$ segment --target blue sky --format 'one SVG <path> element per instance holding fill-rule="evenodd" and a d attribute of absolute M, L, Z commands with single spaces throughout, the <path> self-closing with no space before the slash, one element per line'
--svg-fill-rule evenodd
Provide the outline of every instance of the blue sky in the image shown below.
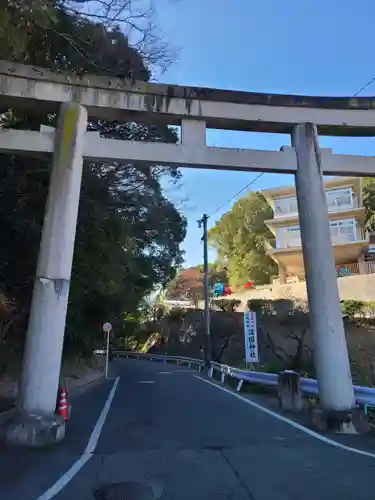
<path fill-rule="evenodd" d="M 158 23 L 171 43 L 181 49 L 179 60 L 160 78 L 161 82 L 260 92 L 287 93 L 318 95 L 352 95 L 375 75 L 375 37 L 374 33 L 375 3 L 370 0 L 318 0 L 312 1 L 290 0 L 282 2 L 274 0 L 158 0 Z M 187 169 L 183 171 L 183 180 L 179 188 L 167 189 L 168 193 L 188 219 L 188 235 L 183 245 L 187 266 L 202 263 L 201 231 L 195 222 L 205 213 L 211 213 L 257 176 L 256 172 L 231 172 L 207 170 Z M 208 145 L 262 149 L 279 149 L 281 145 L 290 144 L 290 137 L 285 135 L 222 131 L 208 131 Z M 375 138 L 324 138 L 320 141 L 321 147 L 332 147 L 335 152 L 375 155 Z M 250 189 L 258 190 L 295 182 L 290 175 L 264 174 Z M 209 227 L 232 207 L 231 202 L 209 219 Z M 363 91 L 361 95 L 375 95 L 375 83 Z"/>

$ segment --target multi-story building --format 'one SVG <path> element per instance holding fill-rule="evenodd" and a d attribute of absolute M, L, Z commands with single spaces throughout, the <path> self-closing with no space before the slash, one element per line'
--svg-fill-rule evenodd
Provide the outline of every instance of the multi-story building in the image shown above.
<path fill-rule="evenodd" d="M 325 180 L 325 189 L 332 243 L 334 251 L 337 275 L 342 276 L 353 274 L 375 273 L 375 264 L 371 250 L 369 234 L 365 231 L 365 211 L 362 201 L 362 178 L 345 178 L 341 177 Z M 305 277 L 301 241 L 296 194 L 294 186 L 286 186 L 263 191 L 264 196 L 274 211 L 274 219 L 264 221 L 276 238 L 268 244 L 267 253 L 277 262 L 279 269 L 279 283 L 283 283 L 301 280 Z"/>

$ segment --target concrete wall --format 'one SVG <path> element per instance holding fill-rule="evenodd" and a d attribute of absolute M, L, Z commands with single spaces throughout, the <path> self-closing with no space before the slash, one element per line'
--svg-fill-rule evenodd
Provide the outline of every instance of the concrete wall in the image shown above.
<path fill-rule="evenodd" d="M 306 282 L 300 282 L 298 283 L 281 285 L 277 284 L 266 287 L 264 286 L 260 288 L 232 294 L 230 298 L 241 300 L 243 304 L 236 310 L 240 313 L 245 309 L 246 303 L 249 299 L 273 299 L 290 298 L 307 300 Z M 375 301 L 375 274 L 370 275 L 359 275 L 343 277 L 337 279 L 339 290 L 341 300 L 348 300 Z"/>

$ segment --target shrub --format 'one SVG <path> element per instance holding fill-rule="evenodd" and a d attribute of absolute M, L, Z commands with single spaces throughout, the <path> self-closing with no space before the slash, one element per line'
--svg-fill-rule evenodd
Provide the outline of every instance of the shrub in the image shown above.
<path fill-rule="evenodd" d="M 169 311 L 168 316 L 171 322 L 177 322 L 177 323 L 182 321 L 186 314 L 186 311 L 182 309 L 178 308 L 173 308 Z"/>
<path fill-rule="evenodd" d="M 263 310 L 264 306 L 266 301 L 262 299 L 250 299 L 249 301 L 248 299 L 247 305 L 250 311 L 258 312 L 262 310 Z"/>
<path fill-rule="evenodd" d="M 241 304 L 241 300 L 235 299 L 222 299 L 214 302 L 216 303 L 215 304 L 221 311 L 229 313 L 234 312 Z"/>
<path fill-rule="evenodd" d="M 354 322 L 356 316 L 364 313 L 367 305 L 364 301 L 350 300 L 342 300 L 341 303 L 341 307 L 343 316 L 346 317 L 349 322 Z"/>

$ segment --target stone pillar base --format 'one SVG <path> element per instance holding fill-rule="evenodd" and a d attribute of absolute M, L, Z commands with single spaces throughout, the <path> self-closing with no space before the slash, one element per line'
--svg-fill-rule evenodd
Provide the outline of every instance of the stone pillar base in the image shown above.
<path fill-rule="evenodd" d="M 300 388 L 300 376 L 297 372 L 291 371 L 285 371 L 278 373 L 278 388 L 279 402 L 282 409 L 288 411 L 300 411 L 302 408 L 302 400 Z"/>
<path fill-rule="evenodd" d="M 5 434 L 5 440 L 8 444 L 33 448 L 46 447 L 50 446 L 59 442 L 65 437 L 65 420 L 59 415 L 43 415 L 19 413 L 9 421 Z"/>
<path fill-rule="evenodd" d="M 363 410 L 359 408 L 352 408 L 354 409 L 339 411 L 332 410 L 314 409 L 312 412 L 312 420 L 313 424 L 319 431 L 326 432 L 332 432 L 340 434 L 350 434 L 355 435 L 368 433 L 370 430 L 370 426 L 367 418 Z"/>

